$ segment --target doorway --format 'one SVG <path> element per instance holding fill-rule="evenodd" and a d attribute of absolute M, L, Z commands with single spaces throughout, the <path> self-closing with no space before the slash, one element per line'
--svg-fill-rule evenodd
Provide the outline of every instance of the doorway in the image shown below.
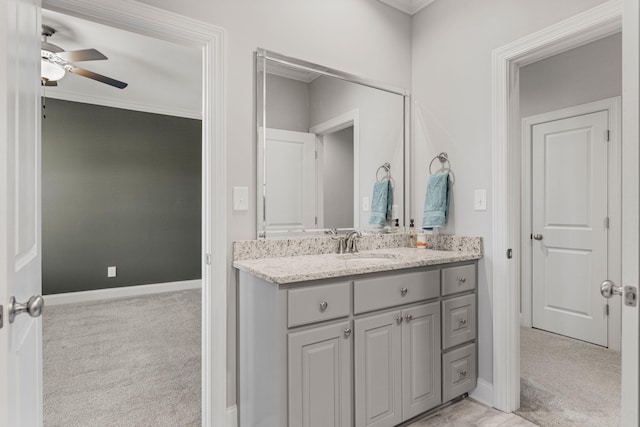
<path fill-rule="evenodd" d="M 224 31 L 216 27 L 159 9 L 141 4 L 116 0 L 107 4 L 95 5 L 76 2 L 72 0 L 51 0 L 43 2 L 43 7 L 64 14 L 94 21 L 113 27 L 180 44 L 192 46 L 201 50 L 203 63 L 202 72 L 203 89 L 202 94 L 202 248 L 202 294 L 201 298 L 202 314 L 200 322 L 202 326 L 202 425 L 225 425 L 227 418 L 232 422 L 236 415 L 227 414 L 226 399 L 227 388 L 226 319 L 227 248 L 226 229 L 226 193 L 225 178 L 226 174 L 224 104 Z"/>
<path fill-rule="evenodd" d="M 623 112 L 622 173 L 624 185 L 623 190 L 623 221 L 625 228 L 623 247 L 630 248 L 622 253 L 622 278 L 637 284 L 637 265 L 635 261 L 638 217 L 636 207 L 625 202 L 626 197 L 637 198 L 637 148 L 633 142 L 637 139 L 637 71 L 632 58 L 637 58 L 638 7 L 627 2 L 611 1 L 495 50 L 493 54 L 494 169 L 493 176 L 494 211 L 493 220 L 493 341 L 494 406 L 509 413 L 519 408 L 519 368 L 520 352 L 518 344 L 520 339 L 519 318 L 520 295 L 519 288 L 521 268 L 518 254 L 511 260 L 511 251 L 521 247 L 520 202 L 519 176 L 521 152 L 519 146 L 519 94 L 518 83 L 520 67 L 619 32 L 622 24 L 622 10 L 624 6 L 625 31 L 623 37 L 624 64 L 623 87 L 625 94 Z M 638 365 L 637 353 L 638 333 L 637 310 L 623 307 L 622 352 L 628 356 L 622 359 L 622 424 L 637 425 L 637 399 Z M 628 174 L 632 181 L 627 181 Z"/>

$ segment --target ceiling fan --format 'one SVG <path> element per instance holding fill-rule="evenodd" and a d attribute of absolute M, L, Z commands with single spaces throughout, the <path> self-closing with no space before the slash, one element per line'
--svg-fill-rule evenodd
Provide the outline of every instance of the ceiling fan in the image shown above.
<path fill-rule="evenodd" d="M 123 90 L 128 84 L 94 72 L 76 66 L 71 62 L 76 62 L 96 60 L 106 60 L 108 58 L 96 49 L 88 49 L 69 51 L 65 51 L 60 47 L 48 42 L 48 38 L 52 36 L 57 30 L 47 25 L 42 25 L 41 62 L 42 69 L 41 74 L 42 86 L 57 86 L 57 80 L 61 79 L 67 71 L 68 72 L 95 80 Z"/>

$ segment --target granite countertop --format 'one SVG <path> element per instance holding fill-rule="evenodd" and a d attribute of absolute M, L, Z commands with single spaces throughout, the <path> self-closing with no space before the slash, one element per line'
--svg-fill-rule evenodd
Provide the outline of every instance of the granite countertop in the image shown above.
<path fill-rule="evenodd" d="M 474 250 L 457 250 L 459 251 L 422 249 L 401 247 L 378 249 L 363 251 L 358 254 L 320 254 L 237 260 L 233 262 L 234 267 L 247 272 L 257 277 L 275 284 L 281 284 L 346 276 L 443 264 L 480 259 L 482 256 L 481 252 Z"/>

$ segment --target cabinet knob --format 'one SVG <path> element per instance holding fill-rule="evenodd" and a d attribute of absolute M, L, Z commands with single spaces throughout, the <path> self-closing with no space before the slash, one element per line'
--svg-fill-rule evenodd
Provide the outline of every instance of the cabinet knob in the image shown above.
<path fill-rule="evenodd" d="M 463 371 L 459 371 L 459 374 L 460 378 L 465 378 L 467 374 L 467 371 L 465 370 Z"/>
<path fill-rule="evenodd" d="M 461 319 L 458 321 L 458 325 L 461 326 L 465 326 L 467 324 L 467 320 L 465 319 Z"/>
<path fill-rule="evenodd" d="M 404 316 L 407 322 L 411 321 L 413 317 L 411 314 L 407 314 Z"/>
<path fill-rule="evenodd" d="M 401 315 L 397 315 L 396 314 L 395 319 L 398 322 L 396 323 L 401 323 L 403 319 Z"/>
<path fill-rule="evenodd" d="M 325 311 L 327 309 L 328 305 L 329 304 L 325 301 L 323 301 L 319 304 L 321 312 L 322 311 Z"/>
<path fill-rule="evenodd" d="M 408 289 L 404 287 L 400 289 L 400 292 L 402 296 L 405 296 L 407 294 L 408 290 Z"/>
<path fill-rule="evenodd" d="M 457 284 L 461 285 L 465 283 L 466 281 L 466 277 L 462 276 L 457 278 L 459 283 Z"/>
<path fill-rule="evenodd" d="M 349 337 L 352 332 L 353 331 L 349 328 L 345 328 L 344 331 L 344 335 L 345 337 Z"/>

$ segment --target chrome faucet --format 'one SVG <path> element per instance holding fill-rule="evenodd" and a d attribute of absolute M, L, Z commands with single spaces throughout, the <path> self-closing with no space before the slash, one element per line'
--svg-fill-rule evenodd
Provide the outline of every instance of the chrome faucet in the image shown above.
<path fill-rule="evenodd" d="M 349 232 L 346 237 L 345 239 L 346 243 L 346 248 L 347 252 L 352 253 L 356 253 L 358 252 L 357 243 L 357 239 L 362 237 L 362 235 L 360 231 L 354 230 L 350 232 Z"/>

